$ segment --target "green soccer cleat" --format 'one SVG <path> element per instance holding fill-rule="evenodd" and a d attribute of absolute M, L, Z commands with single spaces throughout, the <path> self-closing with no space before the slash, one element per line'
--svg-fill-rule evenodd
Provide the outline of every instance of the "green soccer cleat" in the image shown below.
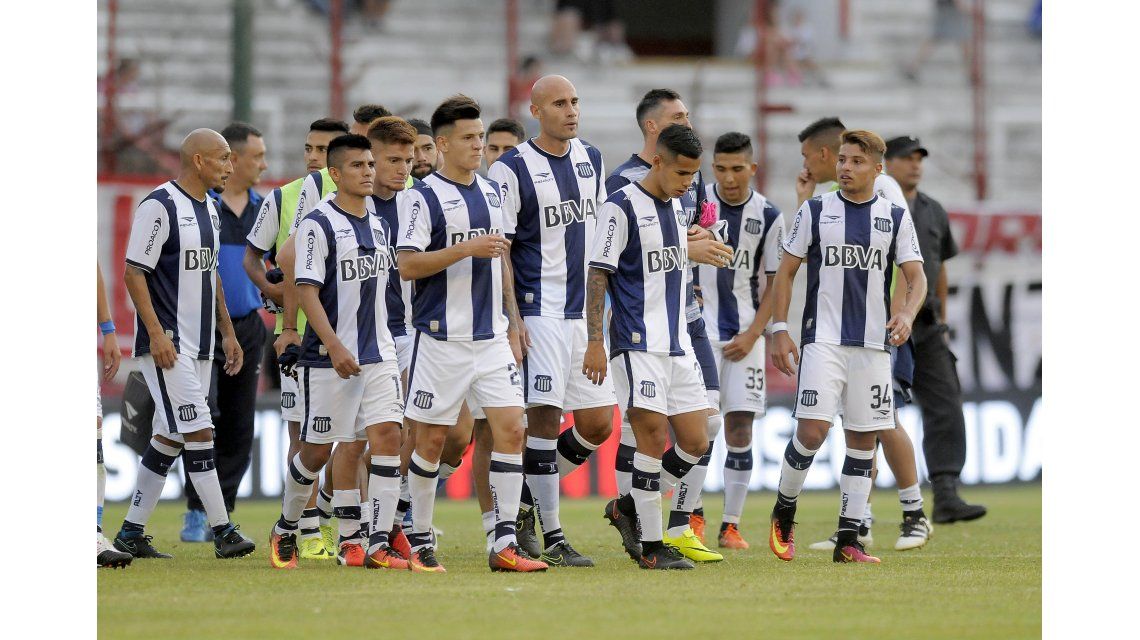
<path fill-rule="evenodd" d="M 695 562 L 718 562 L 723 560 L 723 555 L 706 547 L 695 534 L 691 528 L 687 528 L 679 537 L 672 537 L 664 536 L 662 540 L 664 544 L 675 547 L 683 556 Z"/>

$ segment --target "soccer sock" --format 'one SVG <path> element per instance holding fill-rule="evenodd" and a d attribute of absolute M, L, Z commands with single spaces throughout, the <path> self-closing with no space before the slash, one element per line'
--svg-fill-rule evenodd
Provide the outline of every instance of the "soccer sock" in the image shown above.
<path fill-rule="evenodd" d="M 898 489 L 899 500 L 904 515 L 915 516 L 921 517 L 924 505 L 919 483 L 915 483 L 913 486 Z"/>
<path fill-rule="evenodd" d="M 359 489 L 339 490 L 334 488 L 332 501 L 333 509 L 333 514 L 338 520 L 339 543 L 354 542 L 360 542 L 359 536 L 360 532 L 359 524 L 360 518 L 360 494 Z"/>
<path fill-rule="evenodd" d="M 777 508 L 794 512 L 797 500 L 817 450 L 811 450 L 805 447 L 798 439 L 798 435 L 794 434 L 785 450 L 778 488 L 777 503 Z"/>
<path fill-rule="evenodd" d="M 169 469 L 179 455 L 179 449 L 168 446 L 152 438 L 141 459 L 136 480 L 136 489 L 122 527 L 121 533 L 129 534 L 133 532 L 141 534 L 159 499 L 164 486 Z"/>
<path fill-rule="evenodd" d="M 371 455 L 370 462 L 368 492 L 371 505 L 369 514 L 371 521 L 368 550 L 370 554 L 389 543 L 389 523 L 393 520 L 400 491 L 399 456 L 389 456 Z"/>
<path fill-rule="evenodd" d="M 407 511 L 410 507 L 411 499 L 409 480 L 407 475 L 400 476 L 400 492 L 394 517 L 393 526 L 400 526 L 404 521 Z"/>
<path fill-rule="evenodd" d="M 215 536 L 221 533 L 229 526 L 229 517 L 221 490 L 220 484 L 215 465 L 214 445 L 212 440 L 186 442 L 182 452 L 183 463 L 205 510 L 208 524 L 213 529 Z"/>
<path fill-rule="evenodd" d="M 692 456 L 675 445 L 665 451 L 660 462 L 662 471 L 661 478 L 666 490 L 673 488 L 679 483 L 681 478 L 685 477 L 689 472 L 700 460 L 700 456 Z"/>
<path fill-rule="evenodd" d="M 496 520 L 493 551 L 499 552 L 511 544 L 517 542 L 515 525 L 519 498 L 523 485 L 523 454 L 511 454 L 492 451 L 489 476 L 489 483 L 492 494 Z"/>
<path fill-rule="evenodd" d="M 636 440 L 627 417 L 623 413 L 621 425 L 620 439 L 615 464 L 615 477 L 619 496 L 629 494 L 631 488 L 631 479 L 633 468 L 633 461 L 636 450 Z"/>
<path fill-rule="evenodd" d="M 582 437 L 576 426 L 562 431 L 557 440 L 557 467 L 560 478 L 567 476 L 587 461 L 589 457 L 598 447 Z"/>
<path fill-rule="evenodd" d="M 526 450 L 523 459 L 526 486 L 530 489 L 539 524 L 543 533 L 544 545 L 548 547 L 563 539 L 559 518 L 559 479 L 556 450 L 558 440 L 528 436 L 526 440 Z"/>
<path fill-rule="evenodd" d="M 726 523 L 739 524 L 748 490 L 754 462 L 751 446 L 739 447 L 728 446 L 724 469 L 724 513 L 722 517 L 722 522 Z"/>
<path fill-rule="evenodd" d="M 332 500 L 331 487 L 327 487 L 323 484 L 319 487 L 316 503 L 316 508 L 318 512 L 319 521 L 321 526 L 329 526 L 332 516 Z"/>
<path fill-rule="evenodd" d="M 101 438 L 97 438 L 97 490 L 98 498 L 97 521 L 97 531 L 102 533 L 102 519 L 104 507 L 106 478 L 105 466 L 104 465 L 102 443 Z"/>
<path fill-rule="evenodd" d="M 848 448 L 840 476 L 841 505 L 837 535 L 840 543 L 852 541 L 856 539 L 865 511 L 872 484 L 871 473 L 874 450 L 865 451 Z"/>
<path fill-rule="evenodd" d="M 372 506 L 371 501 L 367 499 L 359 503 L 360 513 L 358 524 L 358 535 L 361 540 L 368 540 L 371 529 L 371 522 Z M 365 498 L 369 497 L 366 494 Z"/>
<path fill-rule="evenodd" d="M 667 536 L 672 537 L 677 537 L 684 533 L 690 526 L 689 516 L 693 511 L 701 495 L 708 468 L 713 444 L 711 441 L 706 451 L 691 468 L 678 484 L 673 496 L 672 506 L 667 527 Z"/>
<path fill-rule="evenodd" d="M 413 552 L 431 544 L 431 531 L 438 476 L 439 462 L 430 463 L 413 450 L 409 464 L 409 472 L 408 479 L 412 510 L 412 533 L 407 536 Z"/>
<path fill-rule="evenodd" d="M 299 521 L 299 526 L 302 539 L 315 538 L 321 537 L 321 533 L 319 527 L 319 518 L 317 508 L 308 508 L 303 510 L 301 517 Z"/>
<path fill-rule="evenodd" d="M 641 453 L 634 453 L 631 495 L 634 502 L 637 516 L 641 526 L 641 541 L 646 542 L 660 542 L 662 537 L 661 496 L 660 492 L 662 465 L 662 461 Z"/>
<path fill-rule="evenodd" d="M 456 466 L 441 462 L 439 468 L 439 473 L 438 477 L 441 482 L 447 479 L 458 469 L 458 465 Z M 462 465 L 462 459 L 459 464 Z"/>
<path fill-rule="evenodd" d="M 298 453 L 289 462 L 284 484 L 284 491 L 281 517 L 275 527 L 274 532 L 280 536 L 296 530 L 299 521 L 304 513 L 306 505 L 311 495 L 313 485 L 317 478 L 319 471 L 311 471 L 304 466 Z"/>
<path fill-rule="evenodd" d="M 489 553 L 493 547 L 494 536 L 496 523 L 494 510 L 483 512 L 481 515 L 483 529 L 487 542 L 487 549 Z"/>

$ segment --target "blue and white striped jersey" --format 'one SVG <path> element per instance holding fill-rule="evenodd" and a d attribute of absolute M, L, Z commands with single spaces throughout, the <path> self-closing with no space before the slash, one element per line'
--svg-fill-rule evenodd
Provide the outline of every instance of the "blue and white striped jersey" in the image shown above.
<path fill-rule="evenodd" d="M 439 340 L 452 341 L 486 340 L 507 335 L 507 319 L 504 313 L 501 263 L 499 259 L 465 258 L 434 275 L 415 281 L 412 302 L 413 326 L 419 331 Z M 438 251 L 479 235 L 512 233 L 502 212 L 499 185 L 477 174 L 471 184 L 461 186 L 436 172 L 424 178 L 423 183 L 412 188 L 398 204 L 399 228 L 397 251 Z"/>
<path fill-rule="evenodd" d="M 837 191 L 814 197 L 802 205 L 783 244 L 784 252 L 807 260 L 807 288 L 801 338 L 802 345 L 814 342 L 885 350 L 893 265 L 922 260 L 910 213 L 878 195 L 863 203 L 852 203 Z"/>
<path fill-rule="evenodd" d="M 607 179 L 605 184 L 607 192 L 611 194 L 629 184 L 641 181 L 652 166 L 635 153 L 627 161 L 616 168 Z M 681 199 L 686 216 L 684 226 L 686 230 L 699 219 L 700 211 L 706 196 L 706 188 L 702 174 L 698 170 L 688 191 Z M 695 265 L 690 264 L 686 272 L 686 322 L 692 322 L 702 315 L 693 288 L 693 280 Z"/>
<path fill-rule="evenodd" d="M 387 312 L 384 294 L 392 265 L 388 247 L 389 243 L 380 219 L 376 215 L 355 216 L 342 210 L 333 202 L 324 202 L 305 216 L 294 238 L 296 254 L 295 277 L 298 286 L 309 285 L 319 287 L 319 300 L 338 338 L 360 364 L 396 360 L 392 336 L 387 327 Z M 332 367 L 327 351 L 310 323 L 306 328 L 302 341 L 299 365 L 315 367 Z"/>
<path fill-rule="evenodd" d="M 413 282 L 401 280 L 397 272 L 393 272 L 388 279 L 385 296 L 388 316 L 388 327 L 393 336 L 405 336 L 412 334 L 412 300 Z M 387 201 L 375 195 L 368 198 L 372 212 L 380 218 L 387 238 L 396 238 L 396 231 L 399 227 L 398 205 L 400 200 L 407 197 L 407 191 L 398 191 Z M 396 249 L 393 242 L 389 247 L 392 266 L 396 265 Z"/>
<path fill-rule="evenodd" d="M 739 205 L 729 205 L 720 198 L 715 184 L 707 187 L 707 200 L 716 206 L 718 219 L 726 222 L 727 243 L 734 249 L 733 261 L 729 267 L 720 268 L 703 264 L 697 265 L 694 282 L 701 287 L 703 302 L 702 314 L 712 340 L 728 341 L 750 326 L 766 286 L 766 276 L 774 274 L 778 267 L 784 230 L 781 212 L 762 195 L 751 189 L 747 200 Z"/>
<path fill-rule="evenodd" d="M 549 154 L 530 140 L 503 154 L 488 172 L 488 177 L 501 185 L 502 205 L 508 228 L 515 229 L 511 251 L 516 296 L 521 315 L 557 318 L 583 318 L 585 307 L 585 283 L 588 259 L 587 242 L 592 239 L 597 222 L 596 209 L 606 198 L 603 161 L 597 149 L 575 138 L 571 140 L 569 149 L 562 157 Z"/>
<path fill-rule="evenodd" d="M 167 336 L 171 338 L 178 353 L 200 360 L 207 360 L 213 357 L 216 321 L 217 259 L 220 242 L 220 219 L 211 199 L 195 200 L 174 181 L 168 181 L 155 189 L 140 203 L 135 212 L 126 254 L 126 263 L 145 272 L 151 302 L 159 322 Z M 150 353 L 150 337 L 145 326 L 136 314 L 134 353 L 135 357 Z"/>
<path fill-rule="evenodd" d="M 599 210 L 598 226 L 593 240 L 590 266 L 610 272 L 609 283 L 612 311 L 610 330 L 611 357 L 626 351 L 641 351 L 658 355 L 680 356 L 692 349 L 684 315 L 685 290 L 684 273 L 688 261 L 686 235 L 686 214 L 679 198 L 661 201 L 651 195 L 637 182 L 611 194 Z"/>

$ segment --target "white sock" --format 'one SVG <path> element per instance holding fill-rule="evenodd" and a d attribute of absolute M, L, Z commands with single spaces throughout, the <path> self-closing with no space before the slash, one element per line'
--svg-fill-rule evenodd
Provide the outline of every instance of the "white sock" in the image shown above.
<path fill-rule="evenodd" d="M 394 517 L 393 526 L 401 526 L 404 520 L 407 510 L 410 506 L 411 502 L 411 496 L 408 475 L 402 475 L 400 478 L 400 493 L 396 511 Z"/>
<path fill-rule="evenodd" d="M 277 534 L 282 535 L 297 529 L 297 524 L 303 515 L 304 509 L 311 495 L 312 487 L 317 479 L 320 470 L 309 470 L 302 464 L 299 452 L 289 461 L 288 470 L 285 476 L 281 518 L 275 528 Z"/>
<path fill-rule="evenodd" d="M 666 491 L 677 486 L 681 478 L 686 476 L 694 466 L 700 462 L 700 455 L 694 456 L 686 452 L 676 445 L 666 450 L 661 461 L 662 469 L 661 475 L 662 489 Z"/>
<path fill-rule="evenodd" d="M 453 466 L 447 463 L 441 462 L 439 469 L 439 473 L 438 477 L 440 481 L 446 480 L 448 478 L 458 469 L 458 466 Z"/>
<path fill-rule="evenodd" d="M 575 425 L 561 433 L 557 441 L 557 469 L 560 477 L 565 477 L 581 466 L 598 447 L 587 440 L 581 435 Z"/>
<path fill-rule="evenodd" d="M 332 486 L 325 486 L 323 478 L 317 493 L 316 505 L 320 526 L 328 526 L 331 524 L 332 510 Z"/>
<path fill-rule="evenodd" d="M 501 551 L 511 544 L 517 542 L 515 528 L 523 480 L 522 466 L 523 458 L 522 454 L 511 454 L 492 451 L 491 456 L 489 480 L 496 515 L 495 536 L 493 551 L 497 552 Z"/>
<path fill-rule="evenodd" d="M 319 528 L 319 517 L 316 512 L 316 508 L 309 509 L 307 508 L 303 511 L 298 523 L 301 535 L 301 539 L 318 538 L 322 537 Z"/>
<path fill-rule="evenodd" d="M 721 522 L 727 523 L 738 524 L 740 520 L 747 495 L 753 468 L 753 456 L 751 445 L 742 447 L 728 446 L 724 469 L 724 511 Z"/>
<path fill-rule="evenodd" d="M 632 428 L 627 418 L 623 412 L 621 421 L 619 447 L 615 464 L 615 479 L 619 495 L 628 495 L 631 489 L 632 463 L 636 445 L 636 440 Z"/>
<path fill-rule="evenodd" d="M 370 554 L 389 542 L 389 524 L 393 520 L 400 491 L 399 456 L 389 456 L 371 455 L 370 460 L 368 492 L 370 504 L 369 517 L 371 517 L 368 550 Z"/>
<path fill-rule="evenodd" d="M 206 512 L 208 524 L 211 528 L 228 525 L 229 517 L 221 490 L 220 484 L 215 465 L 214 445 L 212 440 L 203 442 L 197 441 L 185 443 L 182 453 L 183 463 Z"/>
<path fill-rule="evenodd" d="M 866 507 L 872 484 L 871 476 L 872 460 L 874 456 L 874 450 L 864 451 L 848 447 L 840 478 L 841 502 L 838 531 L 850 531 L 856 534 L 865 515 Z"/>
<path fill-rule="evenodd" d="M 524 460 L 525 481 L 530 490 L 536 515 L 545 539 L 550 532 L 557 532 L 561 535 L 559 517 L 559 478 L 556 459 L 558 440 L 527 436 Z"/>
<path fill-rule="evenodd" d="M 672 503 L 672 511 L 688 514 L 692 513 L 701 497 L 704 483 L 707 476 L 708 464 L 698 464 L 693 466 L 680 482 L 673 496 Z M 685 529 L 690 528 L 686 517 L 683 524 L 678 521 L 677 526 L 670 527 L 666 533 L 671 537 L 677 537 L 684 533 Z"/>
<path fill-rule="evenodd" d="M 360 543 L 360 493 L 359 489 L 342 490 L 334 489 L 332 502 L 334 515 L 338 520 L 339 543 L 351 542 Z"/>
<path fill-rule="evenodd" d="M 799 441 L 797 435 L 794 433 L 785 450 L 778 488 L 777 504 L 785 506 L 793 506 L 801 491 L 805 480 L 817 450 L 808 449 Z"/>
<path fill-rule="evenodd" d="M 641 453 L 635 453 L 631 493 L 641 527 L 641 541 L 660 541 L 662 537 L 662 524 L 660 482 L 662 461 Z"/>
<path fill-rule="evenodd" d="M 916 483 L 909 487 L 899 489 L 898 492 L 900 504 L 904 513 L 911 511 L 917 511 L 923 509 L 924 504 L 919 483 Z"/>
<path fill-rule="evenodd" d="M 427 461 L 414 451 L 409 464 L 408 482 L 413 514 L 412 533 L 408 536 L 413 552 L 431 544 L 431 531 L 438 476 L 439 463 Z"/>
<path fill-rule="evenodd" d="M 141 531 L 148 521 L 161 495 L 170 466 L 174 463 L 181 451 L 177 448 L 168 446 L 152 438 L 139 464 L 135 490 L 124 523 L 124 530 L 128 529 Z"/>
<path fill-rule="evenodd" d="M 489 554 L 493 549 L 495 526 L 495 513 L 493 509 L 492 511 L 483 512 L 481 516 L 483 528 L 486 540 L 486 549 Z"/>
<path fill-rule="evenodd" d="M 102 518 L 104 507 L 105 495 L 106 475 L 103 457 L 101 437 L 97 439 L 97 490 L 98 498 L 97 521 L 97 531 L 102 532 Z"/>

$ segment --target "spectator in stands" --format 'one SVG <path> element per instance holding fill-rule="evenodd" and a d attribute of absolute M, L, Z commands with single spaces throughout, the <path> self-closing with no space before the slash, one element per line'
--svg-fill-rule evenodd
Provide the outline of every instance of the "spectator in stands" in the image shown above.
<path fill-rule="evenodd" d="M 633 58 L 633 53 L 626 44 L 624 23 L 617 15 L 616 0 L 558 0 L 554 12 L 549 43 L 550 52 L 557 56 L 572 56 L 584 62 L 594 62 L 605 64 L 627 61 Z M 594 32 L 594 44 L 580 37 L 584 30 Z"/>
<path fill-rule="evenodd" d="M 963 0 L 935 0 L 935 11 L 932 36 L 922 43 L 914 60 L 904 71 L 904 77 L 913 82 L 917 82 L 920 69 L 929 58 L 937 44 L 944 42 L 956 43 L 960 48 L 964 67 L 969 69 L 971 32 L 970 23 L 971 10 Z"/>
<path fill-rule="evenodd" d="M 791 24 L 789 28 L 787 37 L 790 44 L 790 64 L 797 74 L 803 74 L 822 87 L 830 86 L 822 70 L 815 61 L 815 36 L 813 26 L 808 22 L 804 11 L 798 8 L 791 13 Z"/>
<path fill-rule="evenodd" d="M 529 110 L 531 91 L 534 83 L 543 75 L 543 63 L 538 57 L 528 56 L 522 60 L 518 69 L 511 77 L 509 84 L 509 100 L 508 111 L 512 117 L 517 118 L 529 117 Z M 532 119 L 526 123 L 532 131 L 537 122 Z"/>
<path fill-rule="evenodd" d="M 780 85 L 786 82 L 791 85 L 800 85 L 801 75 L 793 54 L 794 41 L 781 29 L 777 0 L 770 0 L 765 6 L 765 12 L 762 18 L 764 26 L 765 47 L 764 51 L 768 67 L 766 78 L 769 85 Z M 741 57 L 751 57 L 755 52 L 759 37 L 757 26 L 757 20 L 755 16 L 742 28 L 736 44 L 736 54 Z M 812 35 L 808 26 L 806 35 L 809 41 Z"/>

